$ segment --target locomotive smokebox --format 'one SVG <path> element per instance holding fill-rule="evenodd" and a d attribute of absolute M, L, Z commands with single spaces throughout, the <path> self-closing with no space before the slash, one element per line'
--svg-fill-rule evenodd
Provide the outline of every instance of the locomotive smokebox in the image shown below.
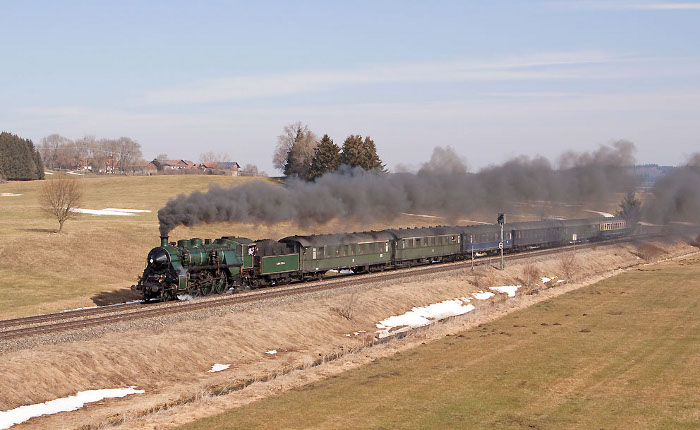
<path fill-rule="evenodd" d="M 161 246 L 167 246 L 168 244 L 168 236 L 166 235 L 162 236 L 160 236 L 161 244 Z"/>

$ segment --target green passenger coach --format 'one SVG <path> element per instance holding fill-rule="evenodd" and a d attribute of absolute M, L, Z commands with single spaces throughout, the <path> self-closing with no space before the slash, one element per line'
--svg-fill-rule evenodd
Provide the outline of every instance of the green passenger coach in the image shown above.
<path fill-rule="evenodd" d="M 289 244 L 299 253 L 300 265 L 300 271 L 308 273 L 325 272 L 331 269 L 350 269 L 356 271 L 372 271 L 392 263 L 392 252 L 393 236 L 385 231 L 369 231 L 371 232 L 301 236 L 292 236 L 281 239 L 280 242 Z"/>

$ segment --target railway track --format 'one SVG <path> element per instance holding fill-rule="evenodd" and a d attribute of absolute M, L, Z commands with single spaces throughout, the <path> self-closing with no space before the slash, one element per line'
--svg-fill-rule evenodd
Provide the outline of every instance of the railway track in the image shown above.
<path fill-rule="evenodd" d="M 156 317 L 175 313 L 188 312 L 260 301 L 283 297 L 320 292 L 373 282 L 387 281 L 416 276 L 439 273 L 470 268 L 472 264 L 478 266 L 492 264 L 497 257 L 490 256 L 447 263 L 418 266 L 407 269 L 357 275 L 341 276 L 321 281 L 264 288 L 244 293 L 228 294 L 183 302 L 155 303 L 147 304 L 135 303 L 84 309 L 4 320 L 0 320 L 0 342 L 39 335 L 98 326 L 130 320 Z M 505 256 L 507 262 L 559 253 L 574 248 L 584 249 L 597 246 L 605 246 L 642 239 L 642 237 L 613 239 L 608 241 L 533 250 Z"/>

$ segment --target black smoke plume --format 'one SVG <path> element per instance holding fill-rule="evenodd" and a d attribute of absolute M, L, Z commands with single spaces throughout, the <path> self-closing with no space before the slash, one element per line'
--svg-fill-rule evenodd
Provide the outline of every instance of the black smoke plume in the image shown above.
<path fill-rule="evenodd" d="M 450 148 L 436 148 L 430 161 L 424 163 L 417 173 L 400 172 L 387 174 L 356 169 L 345 169 L 323 175 L 314 182 L 306 182 L 290 178 L 284 187 L 260 180 L 227 189 L 213 184 L 208 191 L 177 196 L 158 211 L 161 235 L 165 235 L 178 225 L 191 226 L 203 223 L 224 222 L 250 222 L 259 224 L 291 221 L 301 225 L 322 224 L 336 218 L 364 222 L 393 219 L 407 212 L 425 212 L 455 219 L 478 210 L 514 210 L 518 201 L 531 200 L 566 202 L 587 202 L 598 201 L 613 192 L 625 192 L 633 190 L 635 185 L 632 169 L 620 168 L 633 165 L 634 144 L 621 141 L 609 146 L 601 146 L 597 151 L 582 153 L 567 152 L 561 158 L 557 169 L 546 158 L 521 156 L 501 165 L 487 167 L 476 173 L 468 172 L 464 161 Z"/>
<path fill-rule="evenodd" d="M 644 208 L 644 218 L 650 221 L 661 224 L 666 224 L 670 222 L 687 222 L 700 224 L 700 152 L 691 155 L 686 165 L 674 169 L 656 182 L 652 189 L 654 199 L 646 204 Z"/>

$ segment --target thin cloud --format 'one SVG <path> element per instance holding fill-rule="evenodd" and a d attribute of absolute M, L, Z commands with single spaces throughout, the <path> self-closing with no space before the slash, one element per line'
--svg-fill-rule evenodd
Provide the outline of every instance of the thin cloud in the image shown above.
<path fill-rule="evenodd" d="M 180 87 L 148 92 L 140 102 L 146 105 L 216 102 L 271 97 L 325 90 L 335 87 L 346 85 L 441 82 L 485 81 L 540 80 L 591 78 L 591 74 L 575 70 L 575 66 L 581 66 L 628 61 L 628 58 L 593 52 L 572 52 L 568 53 L 549 53 L 519 57 L 513 57 L 476 61 L 433 62 L 414 64 L 376 65 L 369 66 L 350 72 L 315 72 L 261 76 L 237 76 L 203 81 Z"/>

